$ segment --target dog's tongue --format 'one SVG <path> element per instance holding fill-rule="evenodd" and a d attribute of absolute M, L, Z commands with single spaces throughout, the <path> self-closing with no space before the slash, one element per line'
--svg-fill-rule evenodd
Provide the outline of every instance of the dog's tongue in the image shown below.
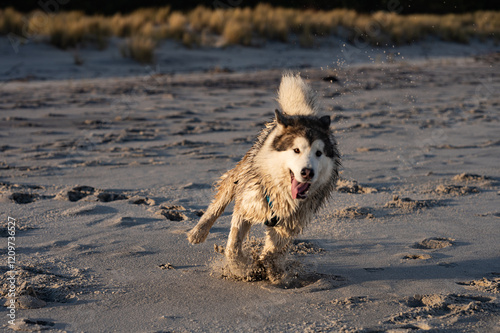
<path fill-rule="evenodd" d="M 294 177 L 292 177 L 291 188 L 292 198 L 295 199 L 299 198 L 300 199 L 304 199 L 306 196 L 305 192 L 309 189 L 310 185 L 310 183 L 301 183 L 297 181 Z"/>

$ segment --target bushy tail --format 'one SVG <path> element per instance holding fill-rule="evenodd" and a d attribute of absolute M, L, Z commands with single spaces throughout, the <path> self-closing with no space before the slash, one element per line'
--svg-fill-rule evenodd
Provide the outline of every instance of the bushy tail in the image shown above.
<path fill-rule="evenodd" d="M 288 115 L 315 115 L 319 112 L 319 107 L 315 92 L 314 92 L 310 86 L 303 81 L 299 74 L 295 74 L 288 72 L 282 76 L 282 78 L 278 93 L 278 101 L 282 109 L 282 111 Z"/>
<path fill-rule="evenodd" d="M 232 176 L 234 168 L 222 176 L 218 184 L 218 190 L 214 199 L 205 212 L 196 226 L 190 231 L 187 234 L 188 241 L 193 244 L 201 243 L 205 241 L 212 226 L 224 211 L 228 204 L 233 200 L 236 190 L 236 182 Z"/>

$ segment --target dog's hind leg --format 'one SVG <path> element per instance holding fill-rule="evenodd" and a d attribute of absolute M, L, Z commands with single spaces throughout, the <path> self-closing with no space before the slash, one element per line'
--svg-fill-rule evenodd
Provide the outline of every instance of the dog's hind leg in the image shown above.
<path fill-rule="evenodd" d="M 231 272 L 233 274 L 240 277 L 246 277 L 249 273 L 251 261 L 244 253 L 242 247 L 244 241 L 251 227 L 251 223 L 244 220 L 235 212 L 232 219 L 230 231 L 225 251 L 226 258 Z"/>

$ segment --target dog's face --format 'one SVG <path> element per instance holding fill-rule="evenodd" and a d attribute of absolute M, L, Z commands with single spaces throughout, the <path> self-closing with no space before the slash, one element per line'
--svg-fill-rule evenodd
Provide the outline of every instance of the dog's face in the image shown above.
<path fill-rule="evenodd" d="M 313 191 L 322 184 L 330 181 L 335 165 L 336 151 L 335 142 L 331 142 L 331 138 L 329 132 L 330 120 L 329 116 L 319 118 L 310 116 L 287 116 L 276 109 L 277 133 L 272 144 L 275 151 L 279 152 L 281 162 L 284 172 L 289 172 L 291 185 L 291 194 L 293 199 L 305 199 L 311 191 Z"/>

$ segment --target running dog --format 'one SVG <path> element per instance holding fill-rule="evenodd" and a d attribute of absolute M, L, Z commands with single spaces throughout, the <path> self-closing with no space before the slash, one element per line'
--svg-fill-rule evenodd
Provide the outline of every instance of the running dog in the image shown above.
<path fill-rule="evenodd" d="M 338 176 L 340 158 L 336 141 L 330 128 L 331 120 L 329 116 L 318 116 L 320 109 L 316 95 L 298 74 L 286 73 L 282 78 L 278 92 L 278 102 L 282 110 L 276 110 L 274 120 L 266 124 L 253 146 L 233 169 L 226 172 L 217 183 L 217 194 L 198 223 L 188 234 L 189 243 L 196 244 L 205 241 L 213 224 L 231 201 L 235 201 L 228 241 L 224 252 L 232 273 L 237 276 L 247 276 L 251 262 L 241 248 L 252 224 L 264 224 L 266 228 L 265 244 L 259 259 L 260 265 L 264 267 L 267 278 L 274 283 L 279 282 L 284 272 L 281 259 L 286 253 L 288 244 L 299 234 L 329 197 L 334 189 Z"/>

